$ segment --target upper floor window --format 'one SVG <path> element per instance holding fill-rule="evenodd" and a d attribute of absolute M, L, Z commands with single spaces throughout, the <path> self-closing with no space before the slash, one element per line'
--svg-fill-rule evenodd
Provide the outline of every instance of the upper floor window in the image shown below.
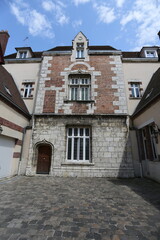
<path fill-rule="evenodd" d="M 77 43 L 77 49 L 76 47 L 77 56 L 75 57 L 80 58 L 84 58 L 84 43 Z"/>
<path fill-rule="evenodd" d="M 141 96 L 141 94 L 140 83 L 131 83 L 131 89 L 130 87 L 131 93 L 130 97 L 136 98 L 140 98 Z"/>
<path fill-rule="evenodd" d="M 22 59 L 27 58 L 27 51 L 19 51 L 19 58 L 24 58 Z"/>
<path fill-rule="evenodd" d="M 23 96 L 24 98 L 28 98 L 32 97 L 32 92 L 33 88 L 32 83 L 27 83 L 25 84 L 24 85 Z"/>
<path fill-rule="evenodd" d="M 69 100 L 80 100 L 85 101 L 90 100 L 90 96 L 91 82 L 90 75 L 70 75 L 69 80 Z"/>
<path fill-rule="evenodd" d="M 146 50 L 145 53 L 146 57 L 149 58 L 153 58 L 157 57 L 157 53 L 156 50 Z"/>

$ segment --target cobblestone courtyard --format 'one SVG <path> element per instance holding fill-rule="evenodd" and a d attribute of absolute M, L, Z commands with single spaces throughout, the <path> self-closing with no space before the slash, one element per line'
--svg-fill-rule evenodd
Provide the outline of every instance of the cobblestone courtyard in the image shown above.
<path fill-rule="evenodd" d="M 132 179 L 128 180 L 124 179 L 120 180 L 115 179 L 97 178 L 55 178 L 46 176 L 42 177 L 18 177 L 4 181 L 0 180 L 0 240 L 43 240 L 74 239 L 83 240 L 87 239 L 94 240 L 160 240 L 160 184 L 144 179 Z"/>

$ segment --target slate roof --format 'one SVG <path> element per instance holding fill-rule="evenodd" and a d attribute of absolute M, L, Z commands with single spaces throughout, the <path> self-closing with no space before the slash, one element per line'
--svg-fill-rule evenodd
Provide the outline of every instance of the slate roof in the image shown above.
<path fill-rule="evenodd" d="M 88 49 L 91 50 L 104 51 L 102 50 L 107 51 L 105 50 L 110 51 L 116 51 L 118 50 L 110 46 L 106 45 L 104 46 L 89 46 Z M 47 52 L 52 51 L 70 51 L 74 48 L 71 46 L 57 46 L 48 50 L 46 50 Z M 40 51 L 38 52 L 31 52 L 33 53 L 33 57 L 31 58 L 41 58 L 44 51 Z M 3 58 L 6 59 L 16 59 L 16 57 L 17 53 L 12 53 L 14 54 L 7 55 Z M 25 60 L 24 58 L 23 60 Z"/>
<path fill-rule="evenodd" d="M 140 58 L 140 52 L 134 52 L 124 51 L 126 52 L 122 52 L 122 57 L 125 58 Z"/>
<path fill-rule="evenodd" d="M 156 97 L 160 97 L 160 67 L 153 75 L 144 93 L 142 98 L 137 107 L 135 110 L 135 111 L 132 116 L 133 117 L 134 117 L 139 113 L 142 111 L 150 104 L 155 100 L 158 98 Z"/>
<path fill-rule="evenodd" d="M 17 53 L 15 53 L 8 55 L 4 56 L 4 59 L 16 59 L 16 57 Z M 33 54 L 32 58 L 41 58 L 43 52 L 33 52 Z M 23 60 L 24 60 L 24 59 L 23 58 Z"/>
<path fill-rule="evenodd" d="M 12 77 L 8 71 L 2 66 L 0 64 L 0 98 L 2 99 L 13 107 L 28 118 L 30 118 L 30 115 L 26 106 L 22 98 Z"/>

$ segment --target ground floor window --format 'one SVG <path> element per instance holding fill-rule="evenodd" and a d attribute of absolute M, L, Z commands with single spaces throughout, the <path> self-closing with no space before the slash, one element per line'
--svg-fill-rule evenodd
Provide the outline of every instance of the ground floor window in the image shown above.
<path fill-rule="evenodd" d="M 80 161 L 90 161 L 90 128 L 88 127 L 68 127 L 67 130 L 67 160 Z"/>

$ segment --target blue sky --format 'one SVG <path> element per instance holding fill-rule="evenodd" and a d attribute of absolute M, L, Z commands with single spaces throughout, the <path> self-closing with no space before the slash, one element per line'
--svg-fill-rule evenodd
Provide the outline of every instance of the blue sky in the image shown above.
<path fill-rule="evenodd" d="M 78 32 L 82 31 L 89 40 L 89 45 L 109 45 L 123 51 L 138 50 L 143 46 L 147 46 L 160 45 L 160 41 L 158 38 L 157 33 L 160 29 L 160 0 L 0 0 L 0 7 L 1 11 L 0 18 L 0 30 L 8 30 L 10 37 L 6 52 L 8 54 L 15 52 L 15 47 L 19 47 L 30 46 L 33 51 L 40 51 L 49 49 L 56 46 L 71 45 L 73 39 Z"/>

